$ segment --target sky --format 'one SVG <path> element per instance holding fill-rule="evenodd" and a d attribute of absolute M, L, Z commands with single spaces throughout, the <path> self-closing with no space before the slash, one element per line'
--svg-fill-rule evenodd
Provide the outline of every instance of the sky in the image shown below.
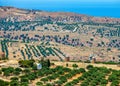
<path fill-rule="evenodd" d="M 59 11 L 66 12 L 73 12 L 77 13 L 84 14 L 92 16 L 108 17 L 113 17 L 120 18 L 120 0 L 0 0 L 0 6 L 11 6 L 19 8 L 31 9 L 35 9 L 48 11 L 52 11 L 59 12 L 57 11 L 61 12 Z"/>

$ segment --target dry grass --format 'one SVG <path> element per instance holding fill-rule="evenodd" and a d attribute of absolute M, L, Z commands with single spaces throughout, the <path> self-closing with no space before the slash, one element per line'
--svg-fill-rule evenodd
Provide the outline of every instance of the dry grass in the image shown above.
<path fill-rule="evenodd" d="M 73 64 L 77 64 L 79 66 L 77 67 L 84 68 L 85 68 L 89 65 L 93 65 L 95 67 L 104 67 L 113 69 L 118 70 L 120 70 L 120 66 L 119 68 L 117 65 L 103 64 L 90 63 L 86 63 L 76 62 L 60 62 L 52 61 L 52 63 L 53 63 L 57 66 L 62 66 L 66 67 L 66 65 L 67 63 L 69 68 L 74 68 L 72 66 Z"/>

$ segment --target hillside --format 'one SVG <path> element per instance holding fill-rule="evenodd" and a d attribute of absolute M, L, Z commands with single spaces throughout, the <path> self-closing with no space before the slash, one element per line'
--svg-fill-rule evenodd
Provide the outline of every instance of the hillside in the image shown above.
<path fill-rule="evenodd" d="M 30 59 L 35 58 L 33 59 L 38 59 L 42 57 L 48 58 L 52 60 L 57 60 L 61 61 L 66 59 L 66 57 L 70 57 L 70 60 L 77 60 L 86 61 L 90 60 L 90 57 L 94 58 L 98 61 L 102 62 L 106 62 L 110 61 L 119 62 L 120 60 L 120 19 L 118 18 L 93 17 L 91 16 L 79 14 L 62 12 L 48 12 L 44 11 L 36 10 L 21 9 L 12 7 L 0 7 L 0 43 L 1 43 L 0 47 L 0 51 L 3 55 L 4 52 L 6 58 L 13 59 Z M 40 44 L 43 43 L 42 45 Z"/>
<path fill-rule="evenodd" d="M 69 22 L 90 22 L 105 23 L 120 23 L 120 19 L 114 18 L 101 17 L 103 18 L 99 17 L 97 17 L 89 16 L 81 14 L 70 13 L 62 12 L 47 12 L 43 11 L 31 10 L 22 9 L 11 7 L 2 7 L 1 5 L 0 10 L 0 15 L 1 13 L 0 17 L 3 18 L 7 18 L 14 21 L 16 20 L 19 21 L 25 21 L 29 20 L 32 21 L 36 21 L 38 18 L 38 20 L 45 19 L 49 19 L 53 21 Z"/>

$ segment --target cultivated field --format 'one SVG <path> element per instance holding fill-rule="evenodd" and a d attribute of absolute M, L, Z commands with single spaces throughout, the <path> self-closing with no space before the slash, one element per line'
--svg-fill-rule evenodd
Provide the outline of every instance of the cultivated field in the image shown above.
<path fill-rule="evenodd" d="M 0 84 L 3 86 L 8 86 L 7 83 L 10 82 L 10 86 L 16 85 L 17 86 L 18 86 L 18 83 L 21 86 L 55 86 L 53 85 L 58 86 L 58 85 L 61 86 L 119 86 L 120 84 L 120 67 L 117 67 L 117 65 L 113 65 L 97 64 L 90 63 L 72 62 L 59 62 L 53 61 L 50 63 L 52 63 L 51 67 L 48 69 L 44 68 L 44 67 L 40 70 L 33 69 L 29 68 L 22 68 L 14 67 L 16 68 L 9 67 L 3 68 L 5 67 L 0 68 L 0 80 L 3 80 L 5 81 L 6 85 L 4 85 Z M 6 72 L 10 70 L 12 71 L 7 73 Z M 2 82 L 4 81 L 0 81 Z M 7 62 L 6 63 L 7 65 Z"/>

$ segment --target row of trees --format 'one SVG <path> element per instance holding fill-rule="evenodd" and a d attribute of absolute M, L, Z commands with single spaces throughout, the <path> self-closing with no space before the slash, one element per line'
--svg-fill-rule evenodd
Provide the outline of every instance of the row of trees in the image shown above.
<path fill-rule="evenodd" d="M 6 41 L 5 39 L 1 41 L 1 45 L 2 51 L 3 52 L 5 53 L 5 57 L 8 58 L 9 53 L 7 43 L 7 39 Z"/>
<path fill-rule="evenodd" d="M 111 86 L 119 86 L 120 84 L 120 71 L 114 70 L 113 70 L 111 75 L 110 75 L 108 79 L 111 83 L 112 81 Z"/>
<path fill-rule="evenodd" d="M 17 68 L 10 67 L 6 68 L 2 68 L 0 71 L 0 73 L 2 76 L 6 76 L 7 77 L 13 75 L 20 75 L 18 74 L 22 73 L 22 69 L 21 68 Z"/>
<path fill-rule="evenodd" d="M 118 70 L 106 69 L 108 68 L 102 67 L 94 67 L 91 65 L 89 65 L 86 67 L 87 71 L 83 68 L 71 69 L 66 67 L 58 66 L 54 68 L 48 68 L 50 67 L 50 63 L 49 60 L 42 60 L 40 61 L 43 67 L 41 70 L 37 70 L 35 64 L 34 66 L 34 61 L 30 61 L 30 63 L 28 59 L 28 61 L 22 61 L 18 63 L 30 65 L 33 67 L 28 67 L 23 69 L 19 68 L 14 68 L 10 67 L 6 68 L 2 68 L 0 71 L 0 75 L 2 76 L 6 76 L 6 77 L 10 76 L 14 76 L 15 77 L 11 77 L 10 82 L 6 82 L 2 80 L 0 80 L 1 84 L 0 85 L 5 86 L 9 86 L 7 85 L 14 86 L 19 86 L 17 85 L 23 86 L 27 86 L 32 83 L 32 81 L 38 78 L 40 78 L 40 82 L 39 80 L 36 84 L 37 85 L 43 86 L 41 85 L 50 86 L 57 85 L 72 86 L 76 85 L 85 86 L 95 86 L 99 85 L 101 86 L 105 86 L 109 83 L 107 82 L 111 82 L 110 86 L 119 86 L 120 82 L 120 71 Z M 71 79 L 73 80 L 69 82 L 68 79 L 70 79 L 77 74 L 81 74 L 82 75 L 76 78 L 77 79 Z M 73 67 L 77 67 L 74 63 Z M 108 76 L 108 78 L 105 77 Z"/>
<path fill-rule="evenodd" d="M 26 60 L 28 56 L 28 59 L 33 59 L 33 57 L 37 57 L 36 58 L 43 56 L 41 57 L 45 57 L 50 56 L 50 55 L 59 57 L 62 62 L 62 58 L 58 55 L 60 54 L 64 56 L 65 58 L 65 54 L 60 50 L 56 48 L 48 47 L 49 46 L 46 47 L 42 45 L 36 45 L 38 46 L 30 45 L 25 44 L 25 48 L 21 50 L 21 54 L 22 54 L 24 60 Z M 26 58 L 26 56 L 27 56 L 27 57 Z"/>
<path fill-rule="evenodd" d="M 15 20 L 13 21 L 15 22 L 10 21 L 6 21 L 6 19 L 0 19 L 0 29 L 1 31 L 3 27 L 4 29 L 2 30 L 7 31 L 20 31 L 18 30 L 26 31 L 30 31 L 31 29 L 31 31 L 35 30 L 35 27 L 38 26 L 42 26 L 46 24 L 52 24 L 52 21 L 48 20 L 32 21 L 19 21 L 19 22 Z"/>

